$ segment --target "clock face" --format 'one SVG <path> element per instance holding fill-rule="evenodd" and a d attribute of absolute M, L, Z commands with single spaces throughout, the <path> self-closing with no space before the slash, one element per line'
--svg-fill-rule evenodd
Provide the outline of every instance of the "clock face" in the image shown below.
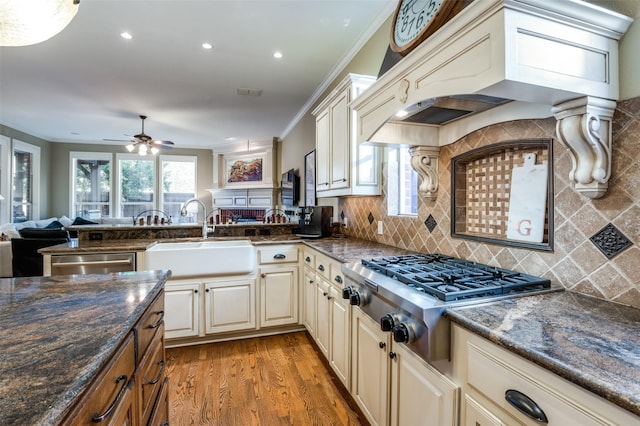
<path fill-rule="evenodd" d="M 412 43 L 431 22 L 442 6 L 444 0 L 402 0 L 398 8 L 393 33 L 393 43 L 400 49 Z"/>

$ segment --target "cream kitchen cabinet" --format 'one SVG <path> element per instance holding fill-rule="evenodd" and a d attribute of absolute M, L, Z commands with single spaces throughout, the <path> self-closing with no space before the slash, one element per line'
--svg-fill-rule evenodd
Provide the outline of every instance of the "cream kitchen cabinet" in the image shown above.
<path fill-rule="evenodd" d="M 205 333 L 207 334 L 256 329 L 256 302 L 255 279 L 241 279 L 210 281 L 204 282 L 205 294 Z"/>
<path fill-rule="evenodd" d="M 338 377 L 346 388 L 350 390 L 350 308 L 348 301 L 342 299 L 342 285 L 344 280 L 340 271 L 341 263 L 315 252 L 316 271 L 315 276 L 316 283 L 315 290 L 315 300 L 316 324 L 315 333 L 310 331 L 321 351 Z"/>
<path fill-rule="evenodd" d="M 211 277 L 196 279 L 174 280 L 168 281 L 165 287 L 165 303 L 166 307 L 165 324 L 165 338 L 170 339 L 196 337 L 219 333 L 234 331 L 251 330 L 256 328 L 256 301 L 255 280 L 251 277 Z"/>
<path fill-rule="evenodd" d="M 265 327 L 297 324 L 299 320 L 298 290 L 299 286 L 298 275 L 299 268 L 298 245 L 280 245 L 259 247 L 257 251 L 259 267 L 260 297 L 260 327 Z"/>
<path fill-rule="evenodd" d="M 452 353 L 455 379 L 461 384 L 464 393 L 461 410 L 461 426 L 525 425 L 529 426 L 543 424 L 554 426 L 639 425 L 640 418 L 568 381 L 497 345 L 455 324 L 452 329 L 453 344 L 455 349 Z M 506 400 L 508 394 L 514 405 Z M 530 415 L 542 419 L 537 422 Z"/>
<path fill-rule="evenodd" d="M 378 324 L 357 308 L 352 308 L 352 395 L 371 424 L 400 426 L 423 425 L 454 426 L 458 424 L 458 411 L 459 389 L 454 383 L 414 354 L 403 345 L 393 342 L 390 333 L 383 332 Z"/>
<path fill-rule="evenodd" d="M 200 322 L 201 302 L 200 298 L 202 282 L 193 280 L 170 280 L 165 285 L 165 339 L 171 339 L 189 337 L 197 337 L 200 333 Z"/>
<path fill-rule="evenodd" d="M 302 323 L 308 331 L 310 335 L 314 336 L 316 332 L 316 303 L 316 287 L 317 285 L 315 271 L 315 253 L 304 246 L 302 250 L 303 258 L 303 281 L 301 285 L 303 305 L 301 314 L 302 316 Z"/>
<path fill-rule="evenodd" d="M 370 145 L 356 145 L 356 122 L 354 113 L 349 106 L 350 102 L 356 98 L 375 81 L 374 77 L 353 74 L 349 74 L 338 85 L 327 98 L 323 100 L 313 112 L 316 119 L 316 189 L 318 197 L 329 197 L 353 195 L 380 195 L 380 149 Z"/>

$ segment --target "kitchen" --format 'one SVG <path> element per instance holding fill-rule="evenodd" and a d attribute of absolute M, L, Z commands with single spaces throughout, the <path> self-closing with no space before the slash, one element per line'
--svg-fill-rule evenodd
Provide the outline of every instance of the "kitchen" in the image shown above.
<path fill-rule="evenodd" d="M 535 138 L 556 138 L 554 118 L 544 118 L 494 125 L 471 132 L 454 145 L 441 147 L 439 163 L 440 177 L 436 199 L 421 199 L 417 218 L 392 217 L 386 214 L 386 195 L 379 197 L 342 198 L 337 201 L 335 212 L 343 212 L 347 220 L 343 232 L 351 236 L 423 253 L 442 253 L 548 278 L 570 290 L 637 307 L 637 269 L 638 249 L 633 245 L 609 260 L 588 240 L 611 221 L 628 238 L 637 243 L 638 197 L 634 195 L 635 184 L 638 180 L 634 146 L 638 143 L 633 130 L 637 128 L 638 112 L 634 77 L 625 73 L 627 63 L 636 60 L 628 52 L 632 51 L 633 38 L 626 38 L 635 34 L 633 25 L 621 41 L 621 96 L 613 119 L 612 175 L 606 195 L 600 198 L 592 199 L 573 190 L 569 177 L 572 160 L 567 150 L 558 144 L 554 144 L 554 252 L 499 246 L 451 237 L 449 233 L 450 214 L 449 203 L 451 189 L 449 184 L 448 159 L 462 153 L 465 147 L 476 147 L 489 141 Z M 283 141 L 282 169 L 287 169 L 292 166 L 303 169 L 302 158 L 313 146 L 302 147 L 297 153 L 286 144 L 291 141 L 314 138 L 307 133 L 299 134 L 295 128 Z M 375 34 L 388 45 L 389 22 Z M 377 74 L 377 69 L 367 70 L 351 69 L 349 71 L 367 74 Z M 424 227 L 430 214 L 432 230 Z M 382 221 L 382 235 L 378 234 L 378 221 Z M 370 45 L 366 45 L 361 54 L 365 56 Z M 382 56 L 381 50 L 377 49 L 377 58 Z M 309 116 L 304 119 L 312 122 L 313 117 Z M 60 183 L 63 188 L 67 185 L 66 181 Z"/>

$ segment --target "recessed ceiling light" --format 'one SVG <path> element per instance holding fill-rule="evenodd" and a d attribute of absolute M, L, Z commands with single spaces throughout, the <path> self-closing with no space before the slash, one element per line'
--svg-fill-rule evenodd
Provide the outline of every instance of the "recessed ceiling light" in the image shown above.
<path fill-rule="evenodd" d="M 281 52 L 277 51 L 275 53 L 274 51 L 273 57 L 277 59 L 279 59 L 283 57 L 283 54 Z"/>
<path fill-rule="evenodd" d="M 395 115 L 397 117 L 404 117 L 408 115 L 408 112 L 404 110 L 402 110 L 398 111 Z"/>
<path fill-rule="evenodd" d="M 213 45 L 209 43 L 206 42 L 202 43 L 202 45 L 203 48 L 208 50 L 213 48 Z"/>
<path fill-rule="evenodd" d="M 133 38 L 132 34 L 129 34 L 131 33 L 125 31 L 120 34 L 121 37 L 125 39 L 130 40 Z"/>
<path fill-rule="evenodd" d="M 232 141 L 236 139 L 235 137 L 225 137 L 225 141 Z"/>

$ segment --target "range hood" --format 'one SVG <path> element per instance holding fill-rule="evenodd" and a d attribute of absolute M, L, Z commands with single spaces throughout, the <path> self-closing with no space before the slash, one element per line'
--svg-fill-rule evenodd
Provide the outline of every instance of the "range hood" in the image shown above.
<path fill-rule="evenodd" d="M 475 0 L 413 51 L 390 69 L 359 97 L 350 104 L 356 115 L 358 143 L 411 145 L 413 154 L 420 157 L 413 162 L 422 178 L 421 192 L 429 197 L 437 188 L 436 160 L 439 148 L 487 125 L 513 120 L 544 118 L 554 115 L 558 121 L 558 138 L 572 152 L 573 168 L 569 174 L 577 190 L 592 198 L 601 197 L 606 192 L 611 165 L 611 121 L 619 95 L 618 80 L 618 42 L 632 23 L 631 18 L 579 0 L 552 1 L 546 0 Z M 395 115 L 402 111 L 406 114 L 403 118 Z"/>

